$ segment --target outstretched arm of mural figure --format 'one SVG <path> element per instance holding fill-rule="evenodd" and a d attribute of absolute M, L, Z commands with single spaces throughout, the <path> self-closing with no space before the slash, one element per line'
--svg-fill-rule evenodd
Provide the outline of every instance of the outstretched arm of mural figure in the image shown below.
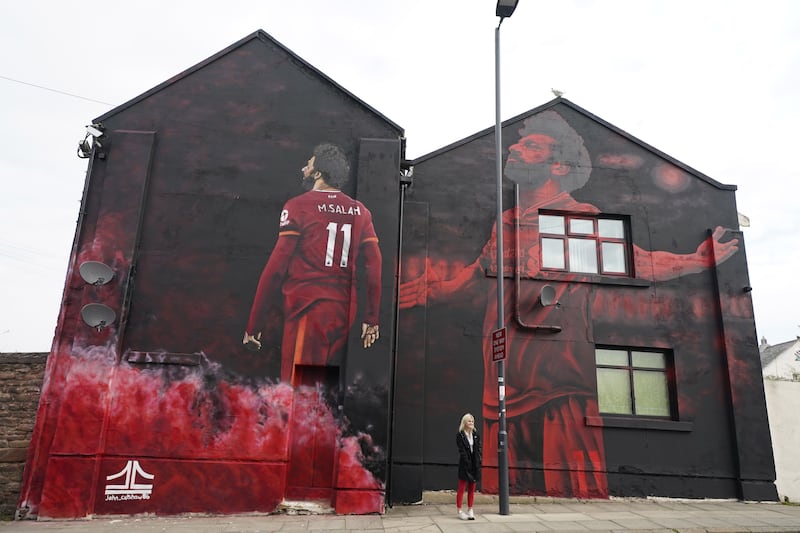
<path fill-rule="evenodd" d="M 399 305 L 401 309 L 409 308 L 419 305 L 425 305 L 429 303 L 437 303 L 447 297 L 470 287 L 480 276 L 482 269 L 478 260 L 465 267 L 454 277 L 448 280 L 442 280 L 431 266 L 430 258 L 426 262 L 426 272 L 422 275 L 415 279 L 401 284 L 399 290 Z"/>
<path fill-rule="evenodd" d="M 361 244 L 361 256 L 364 261 L 366 276 L 367 301 L 361 336 L 364 348 L 370 348 L 379 338 L 379 320 L 380 310 L 381 284 L 382 257 L 377 241 L 371 239 Z"/>
<path fill-rule="evenodd" d="M 722 263 L 732 256 L 738 249 L 738 239 L 732 239 L 725 242 L 719 242 L 727 230 L 718 226 L 708 238 L 701 242 L 696 251 L 691 254 L 676 254 L 660 251 L 646 251 L 638 247 L 634 247 L 634 255 L 637 274 L 655 281 L 663 281 L 673 279 L 685 275 L 694 274 L 713 267 L 716 261 L 717 265 Z"/>
<path fill-rule="evenodd" d="M 258 350 L 261 346 L 261 328 L 265 321 L 270 305 L 279 300 L 280 289 L 287 272 L 290 259 L 296 247 L 298 239 L 295 235 L 279 236 L 275 247 L 261 274 L 242 343 L 252 349 Z"/>

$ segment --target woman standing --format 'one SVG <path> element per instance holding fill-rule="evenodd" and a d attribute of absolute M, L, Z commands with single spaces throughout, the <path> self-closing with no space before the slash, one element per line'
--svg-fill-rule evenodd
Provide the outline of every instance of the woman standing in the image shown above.
<path fill-rule="evenodd" d="M 462 417 L 456 440 L 459 453 L 457 500 L 457 507 L 458 517 L 463 520 L 474 520 L 473 504 L 475 488 L 480 476 L 482 457 L 482 448 L 480 436 L 475 429 L 475 421 L 473 416 L 468 413 Z M 467 492 L 468 512 L 464 513 L 462 509 L 463 499 L 465 488 Z"/>

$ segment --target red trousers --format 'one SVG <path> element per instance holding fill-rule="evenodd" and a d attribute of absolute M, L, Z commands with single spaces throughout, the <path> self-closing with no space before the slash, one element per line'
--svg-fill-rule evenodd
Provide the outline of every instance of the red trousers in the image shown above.
<path fill-rule="evenodd" d="M 474 501 L 474 494 L 476 486 L 476 483 L 471 483 L 465 480 L 460 479 L 458 480 L 457 497 L 457 508 L 460 509 L 462 508 L 464 492 L 467 490 L 467 500 L 468 508 L 472 508 Z"/>

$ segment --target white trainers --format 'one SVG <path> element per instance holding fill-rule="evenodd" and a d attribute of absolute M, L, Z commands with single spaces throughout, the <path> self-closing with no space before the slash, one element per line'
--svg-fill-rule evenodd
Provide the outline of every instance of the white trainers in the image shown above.
<path fill-rule="evenodd" d="M 475 520 L 475 518 L 474 513 L 472 508 L 469 509 L 467 514 L 468 520 Z"/>
<path fill-rule="evenodd" d="M 458 513 L 458 518 L 462 520 L 469 520 L 469 519 L 468 515 L 461 510 L 459 508 Z"/>

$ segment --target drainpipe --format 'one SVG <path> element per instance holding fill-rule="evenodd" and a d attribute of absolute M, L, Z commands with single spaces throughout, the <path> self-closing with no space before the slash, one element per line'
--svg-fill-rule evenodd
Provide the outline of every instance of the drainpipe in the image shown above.
<path fill-rule="evenodd" d="M 515 183 L 515 208 L 518 212 L 514 218 L 515 230 L 515 259 L 516 261 L 514 273 L 515 288 L 514 301 L 514 313 L 517 324 L 522 328 L 526 329 L 556 333 L 562 331 L 562 327 L 557 325 L 529 324 L 523 320 L 520 307 L 521 271 L 522 270 L 520 260 L 522 254 L 520 252 L 520 218 L 519 185 Z M 542 303 L 543 306 L 551 304 Z"/>
<path fill-rule="evenodd" d="M 395 277 L 395 304 L 393 320 L 394 328 L 394 337 L 391 355 L 390 368 L 390 383 L 388 413 L 389 417 L 387 443 L 386 503 L 389 508 L 393 507 L 392 492 L 393 446 L 393 436 L 395 431 L 394 422 L 394 410 L 396 387 L 397 356 L 399 341 L 398 329 L 400 308 L 399 297 L 402 263 L 403 233 L 404 211 L 405 196 L 407 188 L 413 184 L 413 167 L 406 161 L 401 162 L 400 179 L 401 192 L 399 202 L 399 213 L 397 259 Z M 403 146 L 403 156 L 405 151 Z"/>

